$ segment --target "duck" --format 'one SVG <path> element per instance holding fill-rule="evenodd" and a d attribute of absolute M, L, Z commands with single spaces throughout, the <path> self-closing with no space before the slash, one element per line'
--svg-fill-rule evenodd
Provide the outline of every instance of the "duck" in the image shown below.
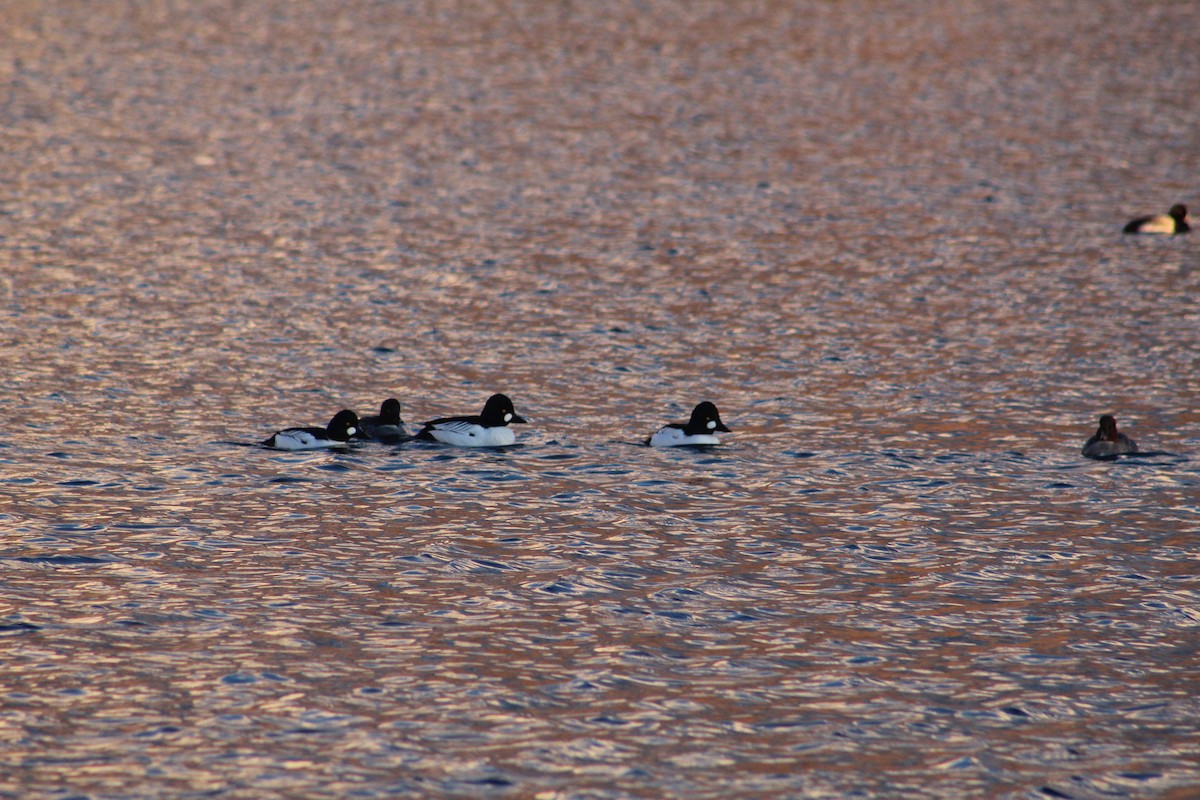
<path fill-rule="evenodd" d="M 695 406 L 687 423 L 670 423 L 662 427 L 645 440 L 645 444 L 654 447 L 689 446 L 703 446 L 721 444 L 715 432 L 732 432 L 721 421 L 717 407 L 712 402 L 704 401 Z"/>
<path fill-rule="evenodd" d="M 1099 417 L 1099 426 L 1096 433 L 1088 439 L 1082 449 L 1082 455 L 1088 457 L 1102 459 L 1128 454 L 1137 453 L 1138 449 L 1136 442 L 1126 435 L 1118 430 L 1116 421 L 1114 417 L 1106 414 Z"/>
<path fill-rule="evenodd" d="M 512 401 L 504 394 L 498 393 L 489 397 L 479 415 L 445 417 L 426 422 L 414 439 L 437 442 L 466 447 L 501 447 L 514 444 L 516 436 L 510 425 L 527 423 L 526 419 L 516 414 Z"/>
<path fill-rule="evenodd" d="M 1169 209 L 1168 213 L 1141 217 L 1134 219 L 1127 223 L 1122 231 L 1127 234 L 1182 234 L 1187 233 L 1191 230 L 1186 220 L 1188 211 L 1184 204 L 1176 204 Z"/>
<path fill-rule="evenodd" d="M 400 402 L 395 398 L 389 398 L 381 404 L 379 415 L 368 415 L 359 419 L 359 424 L 362 434 L 369 439 L 394 444 L 403 440 L 406 435 L 404 424 L 400 414 L 401 410 Z"/>
<path fill-rule="evenodd" d="M 264 447 L 281 450 L 308 450 L 344 446 L 359 433 L 359 421 L 354 411 L 342 410 L 337 413 L 324 429 L 315 427 L 297 427 L 280 430 L 261 443 Z"/>

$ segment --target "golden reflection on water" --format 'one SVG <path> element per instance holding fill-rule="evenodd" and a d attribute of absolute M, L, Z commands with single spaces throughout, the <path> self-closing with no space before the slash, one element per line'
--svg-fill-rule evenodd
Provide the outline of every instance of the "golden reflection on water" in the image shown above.
<path fill-rule="evenodd" d="M 1194 375 L 1200 274 L 1189 239 L 1121 237 L 1118 226 L 1136 208 L 1184 200 L 1196 169 L 1194 8 L 1133 15 L 1119 2 L 1060 10 L 1016 1 L 987 13 L 792 4 L 681 9 L 657 4 L 464 8 L 349 4 L 316 15 L 307 4 L 80 9 L 17 4 L 0 39 L 9 198 L 0 200 L 6 422 L 0 442 L 0 587 L 2 796 L 79 795 L 706 797 L 1072 796 L 1190 797 L 1197 789 L 1194 553 L 1197 530 Z M 410 422 L 475 409 L 493 391 L 507 391 L 531 423 L 505 453 L 364 445 L 341 452 L 279 454 L 249 446 L 286 425 L 323 425 L 333 411 L 399 397 Z M 701 399 L 715 400 L 733 431 L 714 452 L 657 452 L 636 443 Z M 1077 453 L 1099 413 L 1114 413 L 1156 457 L 1085 463 Z"/>

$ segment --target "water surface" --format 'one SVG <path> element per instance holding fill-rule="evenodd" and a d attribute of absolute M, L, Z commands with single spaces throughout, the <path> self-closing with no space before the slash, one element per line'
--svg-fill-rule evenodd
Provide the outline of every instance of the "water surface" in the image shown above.
<path fill-rule="evenodd" d="M 1017 1 L 986 5 L 833 3 L 441 4 L 16 5 L 0 39 L 5 189 L 0 205 L 4 356 L 0 458 L 1 797 L 503 797 L 588 798 L 1193 797 L 1200 789 L 1198 607 L 1200 266 L 1194 237 L 1122 237 L 1125 219 L 1195 198 L 1199 14 L 1186 4 L 1051 6 Z M 343 406 L 373 414 L 384 397 L 399 396 L 408 422 L 477 411 L 491 392 L 506 391 L 526 418 L 517 446 L 500 452 L 367 444 L 331 453 L 277 453 L 250 446 L 284 426 L 323 424 Z M 718 449 L 656 452 L 638 443 L 703 398 L 715 401 L 733 432 Z M 1100 413 L 1112 413 L 1152 456 L 1097 463 L 1078 456 Z"/>

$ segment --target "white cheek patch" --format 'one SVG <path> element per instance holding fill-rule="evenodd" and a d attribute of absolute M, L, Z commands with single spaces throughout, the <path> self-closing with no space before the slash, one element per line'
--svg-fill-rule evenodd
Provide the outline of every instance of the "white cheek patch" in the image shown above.
<path fill-rule="evenodd" d="M 513 417 L 513 414 L 511 413 L 506 412 L 504 415 L 504 422 L 507 423 L 511 421 Z"/>
<path fill-rule="evenodd" d="M 352 436 L 356 434 L 358 430 L 354 427 L 352 426 L 347 428 L 347 435 Z"/>
<path fill-rule="evenodd" d="M 712 420 L 709 420 L 706 424 L 707 428 L 710 430 L 716 429 L 715 428 L 717 424 L 716 421 Z"/>

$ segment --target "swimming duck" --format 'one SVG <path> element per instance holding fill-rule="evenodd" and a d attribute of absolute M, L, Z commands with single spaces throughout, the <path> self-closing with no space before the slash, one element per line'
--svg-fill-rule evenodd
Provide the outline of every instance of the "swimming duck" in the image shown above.
<path fill-rule="evenodd" d="M 1188 210 L 1184 204 L 1176 204 L 1169 209 L 1168 213 L 1141 217 L 1132 220 L 1124 227 L 1123 232 L 1127 234 L 1181 234 L 1190 232 L 1190 227 L 1186 221 Z"/>
<path fill-rule="evenodd" d="M 720 444 L 720 440 L 715 436 L 715 432 L 732 432 L 721 422 L 717 408 L 712 402 L 704 401 L 695 406 L 688 423 L 670 423 L 660 428 L 645 441 L 648 446 L 655 447 L 712 445 Z"/>
<path fill-rule="evenodd" d="M 324 429 L 315 427 L 297 427 L 281 430 L 261 443 L 265 447 L 282 450 L 304 450 L 326 448 L 346 445 L 358 432 L 359 423 L 356 414 L 348 409 L 338 412 Z"/>
<path fill-rule="evenodd" d="M 402 440 L 406 435 L 403 421 L 400 416 L 401 408 L 399 401 L 395 398 L 390 398 L 382 402 L 379 415 L 370 415 L 359 418 L 360 427 L 364 435 L 371 439 L 393 444 Z"/>
<path fill-rule="evenodd" d="M 499 447 L 515 443 L 515 434 L 508 425 L 528 422 L 516 413 L 512 402 L 505 394 L 494 394 L 486 402 L 480 415 L 445 417 L 426 422 L 423 429 L 413 438 L 467 447 Z"/>
<path fill-rule="evenodd" d="M 1082 449 L 1082 455 L 1093 458 L 1110 458 L 1120 455 L 1138 453 L 1138 448 L 1136 442 L 1126 435 L 1118 430 L 1115 418 L 1110 415 L 1104 415 L 1099 418 L 1099 426 L 1096 433 L 1086 442 Z"/>

